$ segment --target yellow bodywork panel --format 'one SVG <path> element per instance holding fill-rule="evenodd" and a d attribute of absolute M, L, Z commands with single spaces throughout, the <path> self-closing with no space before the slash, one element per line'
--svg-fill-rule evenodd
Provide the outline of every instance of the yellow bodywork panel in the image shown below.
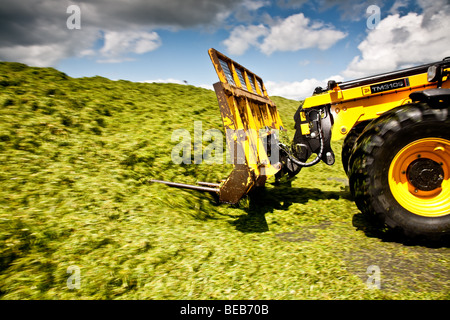
<path fill-rule="evenodd" d="M 226 133 L 227 150 L 230 151 L 234 170 L 221 187 L 219 196 L 222 202 L 235 203 L 255 185 L 264 185 L 266 179 L 274 175 L 282 168 L 279 162 L 271 163 L 267 148 L 267 139 L 279 130 L 284 130 L 281 119 L 274 103 L 268 96 L 263 82 L 260 77 L 214 49 L 209 49 L 209 54 L 220 82 L 213 84 L 218 100 L 223 123 Z"/>
<path fill-rule="evenodd" d="M 387 81 L 341 90 L 338 86 L 333 89 L 321 94 L 315 95 L 305 99 L 303 106 L 304 109 L 327 104 L 331 105 L 331 112 L 334 120 L 334 124 L 332 130 L 332 140 L 338 140 L 346 136 L 349 131 L 356 125 L 362 121 L 371 120 L 376 118 L 385 112 L 394 108 L 410 102 L 409 95 L 415 91 L 436 88 L 436 82 L 430 84 L 427 80 L 427 72 Z M 450 81 L 443 81 L 442 88 L 450 88 Z M 309 129 L 301 127 L 301 131 L 303 135 L 309 134 Z"/>

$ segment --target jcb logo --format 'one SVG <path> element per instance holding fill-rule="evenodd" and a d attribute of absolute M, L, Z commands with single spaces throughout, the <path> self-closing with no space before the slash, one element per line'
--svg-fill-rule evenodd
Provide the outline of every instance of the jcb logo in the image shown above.
<path fill-rule="evenodd" d="M 364 87 L 362 88 L 363 94 L 364 95 L 366 95 L 371 94 L 371 90 L 370 87 Z"/>

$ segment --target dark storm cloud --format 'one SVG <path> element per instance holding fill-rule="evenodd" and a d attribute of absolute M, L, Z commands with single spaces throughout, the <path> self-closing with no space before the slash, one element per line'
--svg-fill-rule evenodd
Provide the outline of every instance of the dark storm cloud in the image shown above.
<path fill-rule="evenodd" d="M 95 10 L 94 18 L 99 18 L 101 24 L 106 24 L 110 26 L 116 23 L 124 23 L 145 25 L 171 26 L 184 28 L 193 26 L 214 24 L 220 15 L 232 11 L 241 0 L 222 1 L 212 0 L 153 0 L 149 1 L 141 0 L 137 0 L 132 2 L 122 1 L 97 0 L 95 1 L 78 1 L 74 3 L 84 3 Z"/>
<path fill-rule="evenodd" d="M 1 47 L 19 44 L 23 45 L 27 45 L 39 43 L 45 43 L 49 37 L 52 38 L 52 33 L 54 33 L 53 26 L 65 26 L 65 22 L 67 18 L 66 11 L 67 6 L 60 1 L 25 1 L 3 0 L 0 4 L 0 30 L 2 30 L 0 38 L 0 45 Z"/>
<path fill-rule="evenodd" d="M 0 26 L 2 33 L 0 40 L 0 46 L 18 44 L 25 45 L 46 43 L 63 36 L 66 32 L 55 32 L 55 29 L 65 28 L 68 15 L 65 11 L 70 4 L 77 4 L 81 9 L 83 27 L 105 29 L 115 29 L 126 28 L 130 26 L 139 27 L 168 27 L 183 28 L 204 25 L 214 25 L 222 15 L 226 15 L 241 1 L 237 0 L 228 1 L 204 0 L 137 0 L 132 2 L 124 0 L 117 1 L 105 0 L 78 1 L 42 0 L 23 1 L 13 0 L 2 0 L 0 4 Z"/>
<path fill-rule="evenodd" d="M 39 65 L 53 63 L 64 57 L 71 56 L 90 48 L 99 36 L 101 31 L 153 30 L 159 28 L 167 28 L 178 29 L 202 26 L 206 28 L 220 24 L 240 2 L 240 0 L 223 1 L 211 0 L 141 0 L 130 1 L 124 0 L 113 1 L 109 0 L 75 1 L 47 0 L 30 0 L 26 1 L 12 0 L 1 0 L 0 5 L 0 60 L 14 60 Z M 70 15 L 67 11 L 68 6 L 73 4 L 78 5 L 81 10 L 81 30 L 68 30 L 66 22 Z"/>

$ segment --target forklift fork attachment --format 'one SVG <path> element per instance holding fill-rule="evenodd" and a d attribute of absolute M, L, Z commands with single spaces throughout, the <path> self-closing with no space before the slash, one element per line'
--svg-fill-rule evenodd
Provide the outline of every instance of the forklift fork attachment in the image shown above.
<path fill-rule="evenodd" d="M 220 187 L 219 198 L 221 202 L 235 204 L 255 186 L 263 186 L 268 178 L 276 174 L 281 168 L 279 157 L 277 133 L 285 130 L 275 104 L 269 97 L 263 82 L 261 78 L 249 70 L 212 48 L 208 52 L 220 81 L 214 84 L 214 88 L 217 97 L 224 128 L 226 132 L 226 140 L 227 148 L 230 152 L 230 162 L 234 165 L 234 169 L 225 181 Z M 271 150 L 274 145 L 276 150 Z"/>
<path fill-rule="evenodd" d="M 159 183 L 167 185 L 173 187 L 188 189 L 196 190 L 205 192 L 209 192 L 218 194 L 220 190 L 219 188 L 216 188 L 220 185 L 218 184 L 202 182 L 198 182 L 198 185 L 193 185 L 181 183 L 172 182 L 160 180 L 150 180 L 150 182 Z"/>

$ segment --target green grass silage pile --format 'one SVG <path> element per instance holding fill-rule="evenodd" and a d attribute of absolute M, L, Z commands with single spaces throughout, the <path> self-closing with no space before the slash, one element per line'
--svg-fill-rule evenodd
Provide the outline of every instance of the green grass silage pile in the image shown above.
<path fill-rule="evenodd" d="M 256 199 L 244 198 L 238 206 L 218 205 L 212 195 L 149 183 L 150 178 L 189 183 L 200 181 L 218 182 L 231 172 L 231 165 L 186 164 L 176 165 L 171 161 L 171 150 L 180 142 L 171 140 L 173 130 L 186 128 L 193 138 L 194 121 L 202 121 L 202 130 L 223 129 L 216 97 L 213 91 L 186 85 L 137 83 L 110 80 L 100 77 L 74 79 L 51 68 L 32 68 L 21 64 L 1 62 L 0 67 L 0 298 L 5 299 L 345 299 L 448 298 L 449 284 L 448 268 L 449 256 L 447 248 L 436 249 L 407 247 L 371 236 L 370 228 L 350 199 L 345 176 L 339 162 L 340 144 L 336 142 L 337 164 L 331 168 L 324 165 L 304 169 L 291 186 L 274 187 L 269 181 L 265 192 Z M 293 134 L 293 116 L 299 102 L 274 97 L 289 133 Z M 371 265 L 379 265 L 383 276 L 381 290 L 368 290 L 366 269 Z M 405 277 L 404 270 L 395 270 L 394 265 L 413 268 L 411 278 Z M 79 271 L 77 287 L 70 286 L 74 268 Z"/>

